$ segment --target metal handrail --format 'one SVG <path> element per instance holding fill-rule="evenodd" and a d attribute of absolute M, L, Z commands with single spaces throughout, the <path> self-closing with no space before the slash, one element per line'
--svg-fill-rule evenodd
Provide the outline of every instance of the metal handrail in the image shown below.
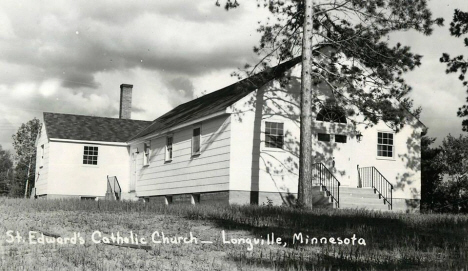
<path fill-rule="evenodd" d="M 110 193 L 111 194 L 113 199 L 120 200 L 121 192 L 122 191 L 119 183 L 116 176 L 107 176 L 108 184 L 108 193 Z"/>
<path fill-rule="evenodd" d="M 388 203 L 390 207 L 390 210 L 392 210 L 393 204 L 392 196 L 393 185 L 382 175 L 378 169 L 373 166 L 367 167 L 359 168 L 359 165 L 357 166 L 359 182 L 359 187 L 370 187 L 374 189 L 374 193 L 378 193 L 379 199 L 383 198 L 384 204 Z"/>
<path fill-rule="evenodd" d="M 336 207 L 339 208 L 339 191 L 340 183 L 337 179 L 323 163 L 317 163 L 313 164 L 313 176 L 316 176 L 322 189 L 326 192 L 327 196 L 331 197 L 332 201 L 336 203 Z"/>

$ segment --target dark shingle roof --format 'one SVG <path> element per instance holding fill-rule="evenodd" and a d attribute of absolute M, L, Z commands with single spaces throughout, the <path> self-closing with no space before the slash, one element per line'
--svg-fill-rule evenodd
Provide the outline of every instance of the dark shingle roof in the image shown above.
<path fill-rule="evenodd" d="M 222 111 L 247 95 L 273 79 L 278 77 L 301 61 L 301 57 L 297 57 L 275 67 L 271 68 L 226 87 L 180 105 L 152 122 L 152 124 L 131 138 L 130 140 L 145 136 L 155 132 L 162 131 L 173 126 L 194 120 Z"/>
<path fill-rule="evenodd" d="M 111 118 L 90 116 L 67 114 L 52 113 L 44 112 L 44 122 L 48 138 L 67 139 L 75 140 L 92 141 L 117 142 L 125 142 L 133 135 L 137 133 L 152 123 L 151 121 L 146 121 L 126 119 Z"/>

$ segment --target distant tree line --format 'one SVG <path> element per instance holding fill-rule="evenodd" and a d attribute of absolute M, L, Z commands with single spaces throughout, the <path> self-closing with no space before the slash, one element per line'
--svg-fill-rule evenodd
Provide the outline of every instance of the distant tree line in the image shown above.
<path fill-rule="evenodd" d="M 38 119 L 34 118 L 26 123 L 22 124 L 16 133 L 12 136 L 13 140 L 13 145 L 15 152 L 14 157 L 9 150 L 4 150 L 0 144 L 0 196 L 21 197 L 29 197 L 34 186 L 35 174 L 36 150 L 35 141 L 40 130 L 41 124 Z"/>
<path fill-rule="evenodd" d="M 11 190 L 12 181 L 13 177 L 13 162 L 11 153 L 7 150 L 4 150 L 0 144 L 0 195 L 8 195 Z"/>

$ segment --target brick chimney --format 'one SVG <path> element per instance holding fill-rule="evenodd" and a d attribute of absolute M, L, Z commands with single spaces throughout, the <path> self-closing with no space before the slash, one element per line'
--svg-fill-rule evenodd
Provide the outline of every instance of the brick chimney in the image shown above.
<path fill-rule="evenodd" d="M 122 119 L 131 119 L 132 103 L 132 93 L 133 85 L 127 84 L 121 84 L 120 87 L 121 92 L 120 95 L 120 107 L 119 118 Z"/>

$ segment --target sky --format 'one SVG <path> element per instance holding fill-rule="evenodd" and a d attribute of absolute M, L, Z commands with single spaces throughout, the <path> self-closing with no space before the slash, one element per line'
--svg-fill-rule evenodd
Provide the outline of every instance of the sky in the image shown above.
<path fill-rule="evenodd" d="M 193 1 L 185 0 L 150 1 L 106 0 L 90 1 L 22 0 L 0 0 L 0 144 L 5 149 L 12 149 L 11 138 L 21 124 L 35 117 L 42 119 L 42 112 L 51 112 L 112 117 L 118 117 L 120 84 L 133 84 L 133 119 L 153 120 L 179 104 L 233 83 L 238 79 L 229 75 L 247 63 L 255 63 L 257 58 L 252 49 L 259 42 L 258 21 L 265 18 L 268 12 L 251 0 L 238 1 L 241 5 L 237 9 L 227 12 L 221 7 L 216 7 L 214 0 Z M 449 133 L 458 136 L 461 132 L 461 119 L 456 116 L 457 109 L 464 103 L 466 93 L 456 75 L 445 75 L 445 65 L 438 61 L 443 51 L 453 55 L 468 54 L 462 40 L 449 36 L 448 26 L 455 8 L 467 10 L 465 0 L 431 0 L 429 4 L 434 16 L 445 18 L 445 27 L 436 27 L 433 35 L 427 36 L 411 31 L 392 34 L 388 42 L 394 43 L 398 42 L 411 47 L 413 52 L 423 55 L 422 66 L 404 76 L 413 89 L 410 97 L 414 99 L 415 105 L 423 108 L 421 120 L 429 129 L 429 135 L 438 138 L 437 143 Z"/>

